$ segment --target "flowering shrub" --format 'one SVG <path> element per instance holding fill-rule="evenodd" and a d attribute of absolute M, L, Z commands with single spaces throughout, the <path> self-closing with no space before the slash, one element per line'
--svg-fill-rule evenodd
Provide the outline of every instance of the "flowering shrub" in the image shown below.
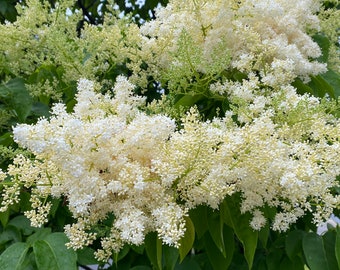
<path fill-rule="evenodd" d="M 105 17 L 102 25 L 85 25 L 78 34 L 70 25 L 76 25 L 80 17 L 79 11 L 71 8 L 72 1 L 59 2 L 53 7 L 33 0 L 24 8 L 18 8 L 19 17 L 16 22 L 0 25 L 0 35 L 5 42 L 0 45 L 3 76 L 0 91 L 4 101 L 1 141 L 5 158 L 0 175 L 2 183 L 1 222 L 4 239 L 17 219 L 25 224 L 24 241 L 5 240 L 0 262 L 9 269 L 32 264 L 41 270 L 52 265 L 41 257 L 45 246 L 49 245 L 56 264 L 65 261 L 60 254 L 68 254 L 68 260 L 60 269 L 93 262 L 84 258 L 90 253 L 99 261 L 115 260 L 112 270 L 126 264 L 128 268 L 183 269 L 275 269 L 293 266 L 297 269 L 327 267 L 332 270 L 340 266 L 339 229 L 330 230 L 323 237 L 316 234 L 316 228 L 339 210 L 340 140 L 339 104 L 340 86 L 338 68 L 339 47 L 330 29 L 327 37 L 327 27 L 335 25 L 339 28 L 339 9 L 329 7 L 333 3 L 313 0 L 297 1 L 199 1 L 172 1 L 157 10 L 155 19 L 146 22 L 139 27 L 128 18 L 115 17 L 113 8 Z M 21 93 L 16 104 L 9 96 Z"/>

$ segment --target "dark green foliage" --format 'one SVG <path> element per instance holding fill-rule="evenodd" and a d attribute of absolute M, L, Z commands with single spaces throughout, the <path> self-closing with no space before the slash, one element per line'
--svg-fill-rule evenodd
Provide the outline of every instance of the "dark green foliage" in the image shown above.
<path fill-rule="evenodd" d="M 0 0 L 0 23 L 4 23 L 6 20 L 11 22 L 15 21 L 17 14 L 17 10 L 16 12 L 15 6 L 17 2 L 16 0 Z"/>
<path fill-rule="evenodd" d="M 114 2 L 119 6 L 119 10 L 124 11 L 125 14 L 131 14 L 131 16 L 135 18 L 135 21 L 141 23 L 154 17 L 155 15 L 154 10 L 159 4 L 164 5 L 168 4 L 168 0 L 147 0 L 144 5 L 140 5 L 138 1 L 130 1 L 120 0 Z M 103 22 L 103 15 L 108 11 L 107 7 L 108 1 L 106 0 L 76 0 L 75 3 L 74 8 L 82 11 L 83 15 L 83 19 L 79 23 L 78 27 L 81 28 L 85 21 L 91 24 L 99 24 Z M 17 13 L 15 7 L 18 3 L 25 4 L 25 1 L 11 0 L 0 0 L 0 23 L 4 23 L 6 20 L 12 22 L 16 20 Z M 54 7 L 57 1 L 53 0 L 48 0 L 52 7 Z"/>

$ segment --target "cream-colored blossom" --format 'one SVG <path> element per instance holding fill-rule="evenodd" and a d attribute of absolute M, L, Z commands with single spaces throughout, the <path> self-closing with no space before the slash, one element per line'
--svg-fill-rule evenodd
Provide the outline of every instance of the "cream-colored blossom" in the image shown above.
<path fill-rule="evenodd" d="M 185 222 L 184 218 L 187 214 L 187 210 L 183 209 L 178 204 L 172 203 L 168 205 L 163 205 L 154 209 L 153 209 L 152 213 L 158 234 L 165 244 L 172 246 L 179 247 L 179 243 L 180 239 L 184 236 L 185 228 Z"/>
<path fill-rule="evenodd" d="M 70 242 L 66 243 L 66 247 L 71 247 L 76 250 L 76 249 L 80 249 L 91 244 L 96 237 L 96 233 L 86 232 L 89 228 L 87 224 L 86 225 L 86 220 L 82 219 L 78 219 L 77 223 L 75 223 L 71 225 L 66 225 L 64 229 L 65 231 L 66 236 L 69 238 Z"/>
<path fill-rule="evenodd" d="M 149 66 L 149 72 L 159 80 L 167 80 L 171 90 L 185 92 L 187 87 L 191 84 L 190 79 L 194 77 L 197 85 L 201 77 L 197 74 L 206 74 L 205 80 L 212 81 L 225 71 L 232 71 L 234 67 L 245 74 L 260 73 L 261 83 L 272 86 L 290 83 L 297 77 L 307 81 L 311 75 L 316 75 L 326 71 L 326 65 L 313 60 L 321 55 L 321 50 L 308 34 L 311 29 L 320 30 L 318 14 L 320 1 L 309 0 L 299 1 L 285 1 L 281 0 L 269 1 L 265 0 L 257 1 L 250 0 L 244 1 L 185 1 L 171 0 L 167 6 L 157 10 L 156 19 L 146 23 L 141 28 L 141 33 L 145 36 L 143 44 L 144 51 L 153 51 L 151 60 L 149 54 L 144 56 Z"/>
<path fill-rule="evenodd" d="M 264 226 L 267 218 L 260 210 L 267 205 L 279 209 L 271 225 L 274 230 L 284 231 L 306 213 L 311 212 L 316 223 L 320 223 L 335 208 L 339 208 L 339 197 L 331 194 L 331 188 L 337 185 L 336 178 L 339 174 L 340 124 L 338 119 L 327 112 L 338 105 L 307 95 L 298 95 L 292 86 L 273 87 L 274 91 L 259 86 L 259 81 L 253 76 L 240 83 L 226 81 L 224 85 L 217 83 L 213 88 L 222 88 L 230 97 L 232 108 L 223 118 L 216 118 L 210 121 L 203 121 L 196 108 L 192 108 L 182 119 L 178 129 L 173 120 L 163 115 L 148 115 L 139 109 L 142 100 L 132 94 L 132 84 L 125 78 L 119 77 L 112 97 L 94 92 L 94 84 L 86 80 L 79 81 L 78 103 L 73 113 L 67 113 L 63 104 L 55 104 L 50 119 L 41 119 L 34 125 L 22 124 L 14 127 L 14 139 L 22 146 L 33 152 L 38 158 L 35 162 L 19 156 L 6 172 L 13 177 L 11 185 L 5 186 L 3 208 L 16 201 L 22 184 L 32 188 L 36 196 L 32 203 L 33 209 L 25 214 L 38 226 L 47 219 L 49 204 L 42 204 L 38 197 L 45 198 L 50 195 L 57 197 L 66 197 L 69 209 L 78 222 L 66 226 L 65 230 L 70 239 L 69 246 L 77 249 L 89 244 L 97 237 L 88 231 L 111 214 L 115 215 L 111 228 L 111 235 L 102 239 L 102 249 L 97 251 L 97 257 L 103 259 L 118 251 L 124 244 L 142 244 L 147 233 L 156 231 L 164 243 L 178 247 L 185 230 L 185 218 L 189 209 L 204 204 L 216 209 L 224 198 L 237 192 L 241 195 L 240 209 L 242 213 L 249 212 L 254 216 L 249 225 L 258 230 Z M 233 121 L 236 114 L 240 123 Z M 121 107 L 131 108 L 128 113 Z"/>
<path fill-rule="evenodd" d="M 74 0 L 67 0 L 56 3 L 53 8 L 49 3 L 35 0 L 29 0 L 24 3 L 16 6 L 19 15 L 14 23 L 0 24 L 0 37 L 2 41 L 0 45 L 0 72 L 6 74 L 6 80 L 17 77 L 31 77 L 26 86 L 32 96 L 37 97 L 50 97 L 56 101 L 61 99 L 65 91 L 74 88 L 74 82 L 84 77 L 93 80 L 105 82 L 106 86 L 113 87 L 113 80 L 104 79 L 114 66 L 123 64 L 128 57 L 132 65 L 139 66 L 139 58 L 136 53 L 140 40 L 139 27 L 126 19 L 117 19 L 115 15 L 105 16 L 102 25 L 92 25 L 85 23 L 81 29 L 78 22 L 82 21 L 82 12 L 70 12 L 70 7 L 74 6 Z"/>
<path fill-rule="evenodd" d="M 146 233 L 152 230 L 161 230 L 160 227 L 166 225 L 159 215 L 152 214 L 154 209 L 170 205 L 182 214 L 173 213 L 170 226 L 179 226 L 168 231 L 164 230 L 163 239 L 164 243 L 177 246 L 180 238 L 184 233 L 184 210 L 172 202 L 177 198 L 169 196 L 167 188 L 161 185 L 159 177 L 151 166 L 153 162 L 160 154 L 165 144 L 175 129 L 175 121 L 163 115 L 147 115 L 138 109 L 144 99 L 132 94 L 133 86 L 126 78 L 118 77 L 114 90 L 114 98 L 96 93 L 92 81 L 81 79 L 78 84 L 77 102 L 73 113 L 67 113 L 65 105 L 55 104 L 52 108 L 52 116 L 48 119 L 42 118 L 34 125 L 23 124 L 14 127 L 14 139 L 24 147 L 33 152 L 42 161 L 29 163 L 26 159 L 17 158 L 17 165 L 10 167 L 8 173 L 16 177 L 18 182 L 14 182 L 16 188 L 11 194 L 17 195 L 21 183 L 34 187 L 36 194 L 44 197 L 48 195 L 67 198 L 69 209 L 78 222 L 65 228 L 66 232 L 70 239 L 70 247 L 79 248 L 90 243 L 96 235 L 89 235 L 87 230 L 111 213 L 116 217 L 112 225 L 119 233 L 116 237 L 117 241 L 138 245 L 143 243 Z M 32 210 L 26 213 L 34 225 L 39 225 L 46 220 L 48 204 L 41 204 L 36 200 Z M 82 239 L 88 236 L 90 240 Z"/>

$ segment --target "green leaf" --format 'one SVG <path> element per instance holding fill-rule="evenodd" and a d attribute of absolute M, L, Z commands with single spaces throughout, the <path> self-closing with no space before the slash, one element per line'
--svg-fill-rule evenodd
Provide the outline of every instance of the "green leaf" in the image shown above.
<path fill-rule="evenodd" d="M 275 248 L 277 249 L 273 249 L 268 255 L 267 253 L 266 260 L 268 270 L 276 270 L 280 264 L 281 260 L 283 259 L 284 253 L 282 249 L 281 249 Z M 289 268 L 288 268 L 286 269 L 291 269 Z"/>
<path fill-rule="evenodd" d="M 33 249 L 35 256 L 38 269 L 45 270 L 45 269 L 54 270 L 62 270 L 69 269 L 67 270 L 77 269 L 76 260 L 77 262 L 77 256 L 74 250 L 68 249 L 65 245 L 68 241 L 68 240 L 64 233 L 52 233 L 47 236 L 44 240 L 39 240 L 33 243 Z"/>
<path fill-rule="evenodd" d="M 223 231 L 224 247 L 225 245 L 226 250 L 225 259 L 226 257 L 227 264 L 228 266 L 231 262 L 235 251 L 234 230 L 228 226 L 224 226 Z"/>
<path fill-rule="evenodd" d="M 339 270 L 340 268 L 340 226 L 337 226 L 336 231 L 336 235 L 335 250 L 335 254 L 337 261 Z"/>
<path fill-rule="evenodd" d="M 242 80 L 247 79 L 247 75 L 245 73 L 241 72 L 236 69 L 233 69 L 231 75 L 232 73 L 232 78 L 236 81 L 242 82 Z"/>
<path fill-rule="evenodd" d="M 305 84 L 298 78 L 291 84 L 297 89 L 297 92 L 302 95 L 306 93 L 312 94 L 314 93 L 312 88 Z"/>
<path fill-rule="evenodd" d="M 160 269 L 162 269 L 162 242 L 157 236 L 156 244 L 156 248 L 157 260 L 157 264 Z"/>
<path fill-rule="evenodd" d="M 95 252 L 92 248 L 88 247 L 85 247 L 76 251 L 77 253 L 77 262 L 82 265 L 93 265 L 98 264 L 98 262 L 95 258 L 94 253 Z"/>
<path fill-rule="evenodd" d="M 157 233 L 152 232 L 152 233 L 147 234 L 145 238 L 145 249 L 148 257 L 154 268 L 157 269 L 161 270 L 162 268 L 162 241 L 157 237 Z"/>
<path fill-rule="evenodd" d="M 66 109 L 68 113 L 72 112 L 72 111 L 74 107 L 77 102 L 75 99 L 72 99 L 66 103 Z"/>
<path fill-rule="evenodd" d="M 148 266 L 142 265 L 139 266 L 136 266 L 129 269 L 132 270 L 151 270 L 153 269 Z"/>
<path fill-rule="evenodd" d="M 165 245 L 164 247 L 163 245 L 163 252 L 164 264 L 163 269 L 166 270 L 172 270 L 174 269 L 179 256 L 179 252 L 176 248 Z"/>
<path fill-rule="evenodd" d="M 258 232 L 253 230 L 249 225 L 250 221 L 250 214 L 241 214 L 239 208 L 240 208 L 239 201 L 240 198 L 235 196 L 226 197 L 226 198 L 221 205 L 221 214 L 223 219 L 225 223 L 233 229 L 237 237 L 243 245 L 244 251 L 244 255 L 248 264 L 249 269 L 251 269 L 253 262 L 258 240 Z"/>
<path fill-rule="evenodd" d="M 292 262 L 288 257 L 284 257 L 281 262 L 279 270 L 288 270 L 286 269 L 293 270 L 306 270 L 305 266 L 300 257 L 295 257 L 295 258 Z M 277 268 L 278 267 L 274 268 L 276 270 Z"/>
<path fill-rule="evenodd" d="M 300 230 L 296 230 L 289 232 L 285 240 L 285 246 L 286 252 L 288 256 L 291 260 L 294 260 L 294 257 L 298 256 L 298 254 L 302 254 L 303 253 L 302 246 L 302 240 L 305 234 L 305 232 Z"/>
<path fill-rule="evenodd" d="M 0 221 L 2 226 L 5 227 L 7 225 L 9 218 L 9 214 L 10 210 L 8 208 L 6 211 L 2 212 L 0 212 Z"/>
<path fill-rule="evenodd" d="M 265 226 L 258 232 L 258 236 L 261 243 L 264 248 L 266 248 L 270 233 L 270 222 L 267 222 Z M 264 216 L 268 218 L 270 220 L 274 219 L 277 209 L 272 207 L 266 206 L 262 208 L 264 209 L 263 210 Z"/>
<path fill-rule="evenodd" d="M 144 245 L 140 245 L 136 246 L 137 245 L 131 245 L 130 248 L 135 252 L 140 255 L 142 255 L 144 252 L 145 247 Z"/>
<path fill-rule="evenodd" d="M 184 235 L 181 239 L 180 242 L 179 252 L 180 258 L 180 262 L 182 262 L 185 257 L 189 252 L 192 248 L 194 242 L 195 236 L 195 228 L 190 218 L 189 217 L 185 217 L 186 225 L 186 230 Z"/>
<path fill-rule="evenodd" d="M 50 115 L 50 107 L 47 105 L 41 102 L 34 102 L 32 106 L 31 113 L 36 116 L 40 117 L 44 116 L 45 117 L 49 117 Z"/>
<path fill-rule="evenodd" d="M 214 270 L 219 270 L 228 269 L 231 262 L 231 259 L 227 258 L 221 253 L 219 249 L 216 245 L 210 234 L 206 233 L 204 239 L 204 244 L 209 260 L 210 264 L 211 264 Z"/>
<path fill-rule="evenodd" d="M 302 245 L 303 245 L 303 249 L 308 266 L 311 270 L 331 270 L 329 267 L 324 247 L 322 237 L 313 232 L 311 232 L 306 234 L 303 238 Z"/>
<path fill-rule="evenodd" d="M 319 97 L 323 97 L 327 93 L 331 98 L 335 98 L 335 92 L 333 88 L 321 75 L 316 75 L 318 76 L 313 76 L 312 75 L 311 80 L 308 85 L 313 89 L 313 92 L 315 96 Z"/>
<path fill-rule="evenodd" d="M 321 49 L 322 54 L 317 60 L 320 62 L 327 63 L 329 55 L 329 51 L 331 43 L 327 37 L 323 35 L 319 34 L 317 34 L 312 37 L 315 42 L 317 42 L 317 43 Z"/>
<path fill-rule="evenodd" d="M 31 110 L 32 104 L 32 99 L 30 95 L 25 86 L 24 80 L 20 78 L 16 78 L 9 81 L 5 84 L 0 85 L 0 97 L 2 100 L 9 108 L 15 110 L 16 116 L 20 122 L 24 122 Z"/>
<path fill-rule="evenodd" d="M 332 70 L 328 70 L 327 72 L 321 75 L 320 75 L 327 83 L 333 87 L 334 91 L 335 98 L 338 98 L 340 95 L 340 74 Z"/>
<path fill-rule="evenodd" d="M 31 196 L 30 192 L 21 190 L 19 197 L 20 199 L 20 208 L 22 212 L 31 210 L 32 209 L 32 205 L 30 201 Z M 30 224 L 30 223 L 31 222 L 27 223 Z M 25 223 L 26 225 L 26 220 Z"/>
<path fill-rule="evenodd" d="M 35 256 L 34 255 L 32 251 L 31 253 L 31 246 L 30 249 L 28 251 L 27 255 L 26 255 L 24 260 L 22 264 L 22 266 L 21 264 L 23 270 L 35 270 L 37 269 L 35 260 Z"/>
<path fill-rule="evenodd" d="M 5 133 L 1 136 L 0 137 L 0 144 L 5 146 L 9 146 L 13 144 L 14 140 L 13 142 L 13 136 L 12 136 L 13 134 L 9 132 L 6 133 Z"/>
<path fill-rule="evenodd" d="M 335 252 L 336 236 L 336 230 L 332 229 L 331 229 L 326 232 L 326 233 L 322 235 L 323 242 L 327 260 L 328 264 L 330 269 L 337 269 L 338 267 L 338 265 Z"/>
<path fill-rule="evenodd" d="M 30 224 L 30 220 L 26 217 L 23 215 L 19 215 L 21 216 L 17 216 L 10 220 L 8 224 L 12 225 L 16 227 L 22 231 L 23 235 L 29 235 L 33 233 L 34 231 L 38 230 L 38 228 L 32 227 Z"/>
<path fill-rule="evenodd" d="M 45 239 L 50 233 L 51 235 L 51 228 L 41 228 L 27 238 L 26 243 L 30 244 L 31 245 L 36 241 Z"/>
<path fill-rule="evenodd" d="M 263 247 L 266 248 L 270 232 L 270 226 L 268 222 L 258 233 L 258 237 Z"/>
<path fill-rule="evenodd" d="M 176 102 L 174 106 L 177 108 L 181 107 L 190 107 L 194 105 L 195 103 L 204 98 L 204 96 L 200 95 L 192 95 L 188 94 L 183 96 Z"/>
<path fill-rule="evenodd" d="M 260 270 L 268 270 L 267 264 L 266 262 L 266 258 L 267 254 L 261 250 L 263 252 L 259 252 L 254 258 L 253 269 Z M 247 269 L 248 266 L 246 265 L 245 269 Z"/>
<path fill-rule="evenodd" d="M 2 15 L 6 15 L 5 14 L 7 10 L 7 5 L 6 1 L 0 1 L 0 12 Z"/>
<path fill-rule="evenodd" d="M 18 228 L 10 224 L 5 227 L 5 229 L 1 232 L 0 237 L 0 245 L 5 244 L 11 242 L 21 242 L 22 238 L 22 236 L 19 229 Z"/>
<path fill-rule="evenodd" d="M 0 15 L 0 19 L 3 23 L 3 19 L 6 19 L 7 20 L 11 22 L 14 22 L 16 18 L 17 12 L 15 8 L 16 1 L 5 0 L 1 0 L 0 3 L 0 12 L 2 16 L 3 14 L 3 18 Z"/>
<path fill-rule="evenodd" d="M 119 253 L 115 253 L 114 256 L 114 260 L 115 264 L 119 263 L 117 262 L 123 259 L 129 252 L 130 251 L 130 247 L 127 245 L 126 244 L 123 248 L 123 249 L 120 250 Z"/>
<path fill-rule="evenodd" d="M 51 201 L 52 205 L 51 206 L 50 213 L 49 213 L 51 217 L 54 217 L 52 218 L 56 217 L 56 215 L 57 211 L 61 204 L 62 200 L 59 198 L 52 198 Z"/>
<path fill-rule="evenodd" d="M 178 270 L 201 270 L 200 266 L 196 260 L 194 258 L 196 257 L 191 257 L 187 256 L 181 264 L 177 265 L 175 269 Z M 220 270 L 222 270 L 221 268 Z"/>
<path fill-rule="evenodd" d="M 208 229 L 207 216 L 208 207 L 204 205 L 200 205 L 195 208 L 190 210 L 189 215 L 193 223 L 195 228 L 195 231 L 197 234 L 199 240 L 205 233 Z"/>
<path fill-rule="evenodd" d="M 225 258 L 226 256 L 226 252 L 224 244 L 223 231 L 224 224 L 222 218 L 221 220 L 221 215 L 215 212 L 212 212 L 208 217 L 208 222 L 209 232 L 215 244 L 223 255 Z"/>
<path fill-rule="evenodd" d="M 12 245 L 3 252 L 0 257 L 0 262 L 1 270 L 19 270 L 23 269 L 22 265 L 25 259 L 25 257 L 30 246 L 26 243 L 19 242 Z"/>

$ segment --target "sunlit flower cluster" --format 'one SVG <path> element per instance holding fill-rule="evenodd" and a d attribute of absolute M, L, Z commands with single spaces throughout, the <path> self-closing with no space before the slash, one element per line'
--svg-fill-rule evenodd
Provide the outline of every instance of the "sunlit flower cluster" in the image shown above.
<path fill-rule="evenodd" d="M 91 243 L 94 236 L 89 237 L 87 231 L 91 226 L 113 214 L 115 218 L 113 225 L 116 240 L 123 244 L 128 243 L 139 245 L 144 241 L 145 234 L 156 229 L 165 243 L 177 246 L 185 231 L 183 218 L 186 214 L 186 208 L 175 204 L 175 198 L 166 192 L 168 187 L 163 186 L 151 166 L 153 158 L 158 157 L 164 145 L 176 128 L 173 120 L 163 115 L 149 116 L 137 109 L 144 102 L 143 98 L 132 95 L 133 86 L 123 77 L 118 77 L 114 91 L 114 98 L 94 92 L 94 84 L 90 81 L 82 79 L 78 85 L 77 104 L 74 108 L 74 113 L 68 114 L 63 104 L 55 104 L 52 109 L 52 115 L 50 119 L 41 118 L 35 125 L 22 124 L 14 127 L 14 139 L 22 146 L 33 152 L 37 161 L 33 162 L 23 158 L 10 167 L 8 173 L 16 178 L 12 187 L 6 192 L 11 195 L 11 200 L 3 200 L 4 208 L 17 200 L 20 183 L 29 188 L 34 187 L 32 192 L 44 197 L 64 197 L 74 217 L 79 222 L 64 228 L 70 239 L 70 246 L 77 248 Z M 33 220 L 34 225 L 42 225 L 45 221 L 47 203 L 33 205 L 39 210 L 27 211 L 26 215 Z M 168 213 L 167 223 L 160 213 Z"/>
<path fill-rule="evenodd" d="M 150 68 L 153 73 L 159 73 L 163 79 L 170 73 L 171 81 L 175 80 L 173 70 L 184 71 L 181 68 L 210 75 L 220 74 L 224 70 L 231 70 L 235 68 L 243 73 L 256 72 L 260 74 L 261 82 L 267 85 L 274 86 L 291 82 L 297 77 L 307 81 L 310 75 L 315 75 L 326 70 L 326 65 L 312 60 L 321 55 L 321 50 L 308 34 L 309 30 L 320 28 L 318 18 L 315 14 L 319 7 L 319 1 L 312 0 L 296 1 L 286 1 L 282 0 L 268 1 L 264 0 L 260 1 L 247 0 L 243 1 L 230 0 L 226 1 L 209 1 L 205 0 L 191 1 L 179 1 L 173 0 L 165 7 L 158 10 L 157 19 L 146 23 L 141 29 L 146 38 L 144 43 L 145 51 L 151 51 L 157 56 Z M 178 84 L 183 76 L 183 72 L 181 77 L 179 73 Z"/>
<path fill-rule="evenodd" d="M 165 244 L 177 246 L 185 231 L 185 217 L 192 208 L 204 204 L 216 209 L 226 196 L 239 192 L 241 196 L 241 213 L 250 212 L 255 216 L 249 224 L 258 231 L 267 223 L 267 217 L 260 210 L 266 205 L 277 208 L 278 212 L 271 225 L 274 230 L 284 231 L 308 211 L 313 213 L 315 223 L 319 223 L 329 216 L 334 208 L 339 207 L 339 197 L 331 195 L 330 188 L 336 185 L 336 176 L 340 174 L 340 123 L 333 115 L 325 113 L 321 100 L 307 95 L 299 96 L 292 87 L 275 91 L 269 96 L 262 95 L 263 105 L 253 107 L 260 96 L 240 94 L 237 99 L 240 111 L 228 111 L 226 116 L 209 121 L 202 121 L 196 109 L 192 108 L 182 119 L 182 127 L 178 129 L 172 119 L 163 115 L 148 115 L 137 108 L 145 100 L 132 94 L 133 86 L 125 77 L 118 77 L 113 97 L 96 93 L 92 82 L 84 79 L 79 81 L 77 98 L 78 102 L 73 113 L 67 113 L 63 104 L 54 104 L 51 119 L 41 119 L 34 125 L 21 124 L 14 128 L 14 138 L 22 146 L 33 152 L 37 157 L 33 162 L 20 155 L 9 168 L 8 174 L 13 176 L 13 185 L 4 190 L 3 208 L 18 200 L 20 185 L 33 189 L 31 201 L 33 209 L 25 214 L 38 226 L 46 222 L 50 204 L 41 198 L 64 197 L 71 212 L 78 222 L 64 227 L 70 241 L 69 246 L 77 248 L 90 244 L 97 236 L 90 229 L 113 214 L 111 235 L 102 239 L 103 249 L 97 252 L 98 258 L 107 259 L 111 253 L 119 250 L 125 243 L 140 245 L 149 231 L 156 231 Z M 252 120 L 243 118 L 241 111 L 250 115 Z M 239 115 L 240 126 L 232 117 Z M 231 97 L 238 95 L 230 92 Z"/>
<path fill-rule="evenodd" d="M 31 95 L 37 97 L 42 95 L 58 100 L 62 97 L 63 91 L 79 79 L 85 77 L 92 80 L 99 80 L 108 85 L 112 86 L 112 81 L 103 79 L 113 65 L 121 65 L 127 57 L 133 59 L 136 51 L 135 47 L 139 40 L 139 31 L 138 26 L 122 19 L 118 21 L 113 14 L 105 17 L 104 23 L 98 26 L 85 23 L 81 30 L 80 23 L 82 16 L 80 10 L 71 11 L 71 7 L 75 4 L 75 0 L 62 0 L 52 5 L 47 1 L 29 0 L 23 5 L 17 5 L 19 15 L 16 21 L 12 23 L 0 24 L 0 37 L 2 41 L 0 45 L 0 72 L 9 79 L 22 76 L 32 76 L 32 80 L 27 83 L 27 87 Z M 43 77 L 42 74 L 49 74 Z"/>

